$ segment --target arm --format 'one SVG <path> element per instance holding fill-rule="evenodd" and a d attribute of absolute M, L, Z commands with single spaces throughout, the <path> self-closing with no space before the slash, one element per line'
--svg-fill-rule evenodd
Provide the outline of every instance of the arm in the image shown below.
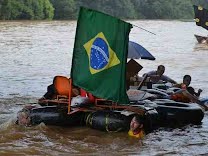
<path fill-rule="evenodd" d="M 142 77 L 147 76 L 149 77 L 157 75 L 156 72 L 157 71 L 151 71 L 142 75 L 144 76 Z"/>
<path fill-rule="evenodd" d="M 208 107 L 198 99 L 198 97 L 191 94 L 186 90 L 182 92 L 184 95 L 188 97 L 191 101 L 196 103 L 203 107 L 205 110 L 208 110 Z"/>
<path fill-rule="evenodd" d="M 191 101 L 199 104 L 200 102 L 198 99 L 198 97 L 191 94 L 186 90 L 185 91 L 184 89 L 182 93 L 191 100 Z"/>
<path fill-rule="evenodd" d="M 178 83 L 169 77 L 165 75 L 162 75 L 161 78 L 161 80 L 175 84 L 176 84 Z"/>
<path fill-rule="evenodd" d="M 195 92 L 194 88 L 189 86 L 187 89 L 188 92 L 193 95 L 199 97 L 202 91 L 203 90 L 199 89 L 198 92 Z"/>
<path fill-rule="evenodd" d="M 181 84 L 175 84 L 171 87 L 174 87 L 181 88 Z"/>
<path fill-rule="evenodd" d="M 199 97 L 202 91 L 202 88 L 201 90 L 200 88 L 196 94 L 197 97 Z"/>

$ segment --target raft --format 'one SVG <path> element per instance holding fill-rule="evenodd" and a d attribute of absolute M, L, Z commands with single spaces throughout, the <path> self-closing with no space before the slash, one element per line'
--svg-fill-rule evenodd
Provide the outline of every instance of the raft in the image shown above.
<path fill-rule="evenodd" d="M 74 111 L 70 114 L 67 113 L 68 110 L 67 107 L 53 106 L 47 106 L 35 108 L 27 109 L 23 108 L 20 112 L 26 112 L 30 120 L 29 126 L 36 125 L 43 123 L 47 125 L 62 126 L 87 126 L 91 128 L 103 131 L 110 132 L 115 132 L 128 131 L 132 119 L 135 115 L 139 115 L 143 119 L 145 132 L 148 133 L 160 127 L 176 127 L 183 126 L 189 124 L 200 124 L 204 116 L 204 113 L 202 109 L 198 104 L 192 103 L 188 104 L 174 101 L 166 99 L 159 99 L 154 101 L 146 100 L 142 101 L 132 102 L 127 106 L 125 106 L 125 110 L 121 105 L 120 109 L 114 110 L 108 109 L 104 109 L 98 108 L 96 110 L 94 105 L 92 108 L 79 108 Z M 145 112 L 142 114 L 138 114 L 137 110 L 142 110 Z"/>
<path fill-rule="evenodd" d="M 69 110 L 68 101 L 61 100 L 57 102 L 57 100 L 47 100 L 52 106 L 44 106 L 32 108 L 23 108 L 23 112 L 27 112 L 28 116 L 30 122 L 29 125 L 37 125 L 43 122 L 47 125 L 64 126 L 87 126 L 91 128 L 103 131 L 112 132 L 128 131 L 130 123 L 133 117 L 137 115 L 143 119 L 145 132 L 148 133 L 160 127 L 177 127 L 182 125 L 191 124 L 200 124 L 204 116 L 204 113 L 202 109 L 198 104 L 192 103 L 188 103 L 176 102 L 172 100 L 167 99 L 168 94 L 162 91 L 152 89 L 148 89 L 144 91 L 134 90 L 130 90 L 127 92 L 129 97 L 132 101 L 127 105 L 120 105 L 111 101 L 101 99 L 97 99 L 94 103 L 87 103 L 82 101 L 83 97 L 75 97 L 78 101 L 74 102 L 76 105 L 70 104 L 70 112 Z M 149 101 L 153 98 L 152 95 L 154 94 L 164 99 L 154 99 L 154 101 Z M 144 97 L 149 100 L 144 100 Z M 81 103 L 76 103 L 81 100 Z"/>
<path fill-rule="evenodd" d="M 115 110 L 109 110 L 105 109 L 101 110 L 97 109 L 82 109 L 80 108 L 70 114 L 67 113 L 67 107 L 64 108 L 59 106 L 45 106 L 30 108 L 23 108 L 18 114 L 24 113 L 28 114 L 26 118 L 29 118 L 30 123 L 23 126 L 34 126 L 43 123 L 47 125 L 60 126 L 87 126 L 91 128 L 103 131 L 110 132 L 116 132 L 127 131 L 129 130 L 129 126 L 132 119 L 135 115 L 137 115 L 144 119 L 144 126 L 145 130 L 147 133 L 152 131 L 158 128 L 158 112 L 154 109 L 150 108 L 146 108 L 143 106 L 137 105 L 133 105 L 135 106 L 131 106 L 128 108 L 132 108 L 132 111 L 127 109 Z M 144 110 L 144 114 L 139 114 L 133 111 L 134 110 L 139 110 Z M 17 125 L 18 123 L 18 118 L 17 120 Z"/>

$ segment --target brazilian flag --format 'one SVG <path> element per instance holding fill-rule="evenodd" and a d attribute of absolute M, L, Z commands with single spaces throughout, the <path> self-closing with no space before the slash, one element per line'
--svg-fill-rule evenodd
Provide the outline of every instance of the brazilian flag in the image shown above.
<path fill-rule="evenodd" d="M 206 29 L 208 30 L 208 10 L 203 8 L 200 6 L 196 6 L 194 5 L 195 18 L 196 24 L 196 25 L 201 26 Z"/>
<path fill-rule="evenodd" d="M 76 32 L 75 42 L 74 46 L 72 63 L 71 76 L 74 85 L 84 89 L 92 94 L 96 97 L 114 101 L 123 104 L 128 104 L 128 97 L 126 93 L 126 67 L 128 47 L 130 29 L 132 28 L 132 25 L 112 16 L 93 10 L 81 7 L 80 9 Z"/>

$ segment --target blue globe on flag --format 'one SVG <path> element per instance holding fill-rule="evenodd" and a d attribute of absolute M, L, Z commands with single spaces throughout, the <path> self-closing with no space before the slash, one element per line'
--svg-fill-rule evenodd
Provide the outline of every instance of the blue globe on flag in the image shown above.
<path fill-rule="evenodd" d="M 103 68 L 108 64 L 109 60 L 109 52 L 107 43 L 103 39 L 98 37 L 98 38 L 95 39 L 91 47 L 90 60 L 90 64 L 91 68 L 96 69 L 94 70 L 99 70 Z"/>
<path fill-rule="evenodd" d="M 109 44 L 103 33 L 104 32 L 99 32 L 96 36 L 92 38 L 87 42 L 83 45 L 86 51 L 89 61 L 89 71 L 91 74 L 95 74 L 108 69 L 117 65 L 120 64 L 120 60 L 118 58 L 116 54 L 111 48 L 109 45 Z"/>

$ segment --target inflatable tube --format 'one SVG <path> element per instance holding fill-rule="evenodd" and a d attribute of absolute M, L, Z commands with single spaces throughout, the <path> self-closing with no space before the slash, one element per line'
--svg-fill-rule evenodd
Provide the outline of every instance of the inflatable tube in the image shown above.
<path fill-rule="evenodd" d="M 159 115 L 157 111 L 155 110 L 157 109 L 151 109 L 147 111 L 144 116 L 144 127 L 145 133 L 147 133 L 151 132 L 156 129 L 159 128 Z"/>
<path fill-rule="evenodd" d="M 168 99 L 169 97 L 170 96 L 166 93 L 162 91 L 155 89 L 146 89 L 142 91 L 144 91 L 148 92 L 148 93 L 156 95 L 158 98 L 161 98 Z"/>
<path fill-rule="evenodd" d="M 46 107 L 30 108 L 23 108 L 19 113 L 18 111 L 17 121 L 16 123 L 21 125 L 28 126 L 37 125 L 43 122 L 44 124 L 48 125 L 63 126 L 67 126 L 82 125 L 84 116 L 84 114 L 83 112 L 79 112 L 69 115 L 67 113 L 67 108 L 62 108 L 55 106 L 44 106 Z M 19 121 L 23 119 L 19 117 L 23 115 L 22 114 L 26 114 L 26 117 L 28 121 L 27 123 L 21 123 L 23 122 Z M 23 120 L 25 120 L 24 118 Z"/>
<path fill-rule="evenodd" d="M 88 114 L 86 114 L 85 121 L 87 126 L 91 127 L 91 128 L 100 130 L 109 132 L 113 132 L 128 131 L 129 129 L 130 118 L 126 117 L 126 116 L 116 112 L 110 111 L 95 111 L 97 112 L 92 112 Z"/>
<path fill-rule="evenodd" d="M 154 101 L 157 105 L 156 109 L 160 117 L 160 125 L 170 126 L 174 126 L 188 124 L 200 124 L 204 116 L 204 113 L 202 109 L 198 104 L 192 103 L 185 103 L 177 102 L 169 100 L 158 100 Z"/>
<path fill-rule="evenodd" d="M 159 89 L 166 90 L 172 86 L 170 83 L 164 83 L 166 82 L 162 83 L 157 84 L 157 83 L 152 85 L 152 89 L 153 88 Z"/>

